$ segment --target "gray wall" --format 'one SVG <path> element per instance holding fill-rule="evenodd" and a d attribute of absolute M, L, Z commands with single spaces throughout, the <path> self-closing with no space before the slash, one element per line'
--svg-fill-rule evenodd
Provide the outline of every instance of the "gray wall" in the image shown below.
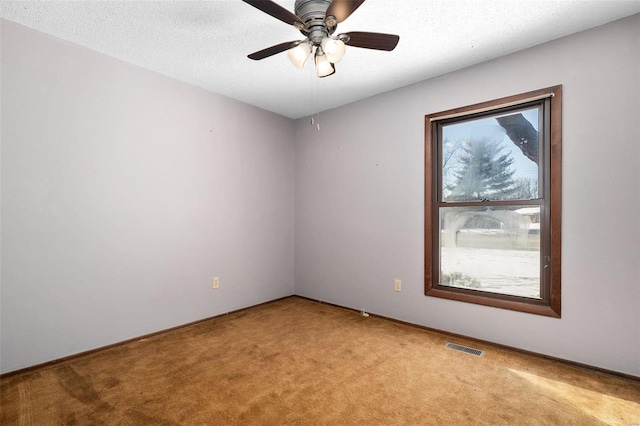
<path fill-rule="evenodd" d="M 640 375 L 640 148 L 640 15 L 321 114 L 320 133 L 305 118 L 296 122 L 296 171 L 295 272 L 296 294 L 351 307 L 423 325 L 630 374 Z M 423 296 L 424 115 L 458 107 L 555 85 L 564 84 L 563 147 L 562 320 Z M 393 292 L 394 278 L 403 279 L 403 292 Z"/>
<path fill-rule="evenodd" d="M 50 37 L 7 21 L 2 21 L 2 146 L 2 171 L 1 372 L 6 372 L 274 299 L 293 294 L 294 133 L 293 121 Z M 211 279 L 219 275 L 222 288 L 213 291 Z"/>

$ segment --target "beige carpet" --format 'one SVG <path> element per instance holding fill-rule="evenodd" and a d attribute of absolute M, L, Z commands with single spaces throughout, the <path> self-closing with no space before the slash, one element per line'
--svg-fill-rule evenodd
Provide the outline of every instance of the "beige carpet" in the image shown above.
<path fill-rule="evenodd" d="M 292 297 L 193 326 L 92 354 L 26 374 L 10 376 L 1 381 L 0 424 L 5 425 L 273 425 L 285 424 L 314 425 L 611 425 L 640 426 L 640 382 L 599 373 L 445 335 L 373 317 L 363 317 L 351 311 Z M 457 352 L 443 346 L 450 340 L 486 351 L 483 357 Z"/>

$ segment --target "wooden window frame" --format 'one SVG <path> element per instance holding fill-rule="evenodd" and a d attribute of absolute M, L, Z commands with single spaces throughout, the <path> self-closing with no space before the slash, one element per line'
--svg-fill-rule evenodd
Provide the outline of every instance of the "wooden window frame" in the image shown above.
<path fill-rule="evenodd" d="M 561 181 L 562 103 L 562 85 L 551 87 L 432 114 L 425 115 L 425 288 L 425 295 L 558 318 L 561 317 Z M 541 258 L 548 255 L 545 272 L 542 277 L 541 294 L 540 299 L 536 299 L 441 285 L 433 282 L 434 272 L 438 270 L 440 251 L 438 209 L 439 174 L 437 125 L 445 120 L 479 117 L 512 107 L 516 108 L 533 102 L 544 102 L 549 111 L 545 125 L 545 146 L 543 150 L 544 163 L 543 176 L 545 186 L 543 208 L 546 223 L 541 224 Z"/>

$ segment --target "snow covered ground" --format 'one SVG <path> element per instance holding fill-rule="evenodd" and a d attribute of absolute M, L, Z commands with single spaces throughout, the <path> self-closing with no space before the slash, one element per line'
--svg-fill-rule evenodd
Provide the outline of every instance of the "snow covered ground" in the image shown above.
<path fill-rule="evenodd" d="M 441 270 L 443 275 L 457 272 L 469 277 L 474 278 L 480 282 L 476 290 L 533 298 L 540 298 L 540 252 L 528 250 L 513 250 L 458 247 L 442 247 Z"/>

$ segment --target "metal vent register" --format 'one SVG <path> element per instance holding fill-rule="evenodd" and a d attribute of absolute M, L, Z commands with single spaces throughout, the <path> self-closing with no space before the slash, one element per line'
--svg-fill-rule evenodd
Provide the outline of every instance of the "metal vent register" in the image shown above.
<path fill-rule="evenodd" d="M 445 346 L 447 348 L 471 354 L 477 356 L 482 356 L 484 355 L 484 351 L 477 349 L 473 348 L 448 342 Z"/>

